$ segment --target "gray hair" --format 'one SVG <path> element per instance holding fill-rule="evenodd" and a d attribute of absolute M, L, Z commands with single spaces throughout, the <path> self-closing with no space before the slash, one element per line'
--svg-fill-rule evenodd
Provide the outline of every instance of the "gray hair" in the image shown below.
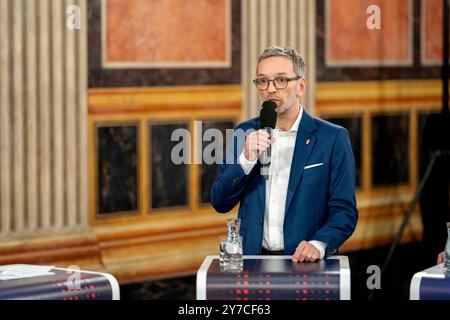
<path fill-rule="evenodd" d="M 264 50 L 264 51 L 260 56 L 258 61 L 258 65 L 263 60 L 267 58 L 280 56 L 290 58 L 293 63 L 294 69 L 297 75 L 301 77 L 306 77 L 306 66 L 304 61 L 302 57 L 293 49 L 289 47 L 276 46 L 272 46 Z"/>

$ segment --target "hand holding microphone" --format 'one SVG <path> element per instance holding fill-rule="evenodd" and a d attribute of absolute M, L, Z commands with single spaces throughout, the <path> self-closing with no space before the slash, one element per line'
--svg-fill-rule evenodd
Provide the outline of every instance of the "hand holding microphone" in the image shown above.
<path fill-rule="evenodd" d="M 276 103 L 270 100 L 263 102 L 260 114 L 260 130 L 252 133 L 247 137 L 245 145 L 244 155 L 247 160 L 253 161 L 259 158 L 264 172 L 263 175 L 268 176 L 268 168 L 270 164 L 271 150 L 270 146 L 271 142 L 271 133 L 275 126 L 277 118 L 276 107 Z"/>
<path fill-rule="evenodd" d="M 247 160 L 253 161 L 257 159 L 260 155 L 263 152 L 269 147 L 271 143 L 270 136 L 268 132 L 263 130 L 260 130 L 253 132 L 247 136 L 246 140 L 245 145 L 244 155 Z"/>

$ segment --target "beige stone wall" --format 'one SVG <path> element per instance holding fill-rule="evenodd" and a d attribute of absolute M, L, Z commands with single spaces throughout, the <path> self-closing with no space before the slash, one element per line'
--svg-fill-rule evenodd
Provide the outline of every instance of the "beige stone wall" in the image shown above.
<path fill-rule="evenodd" d="M 52 233 L 65 233 L 87 228 L 87 148 L 86 135 L 87 113 L 87 33 L 85 0 L 0 0 L 0 155 L 0 237 L 24 237 Z M 81 29 L 72 30 L 66 27 L 66 21 L 70 14 L 66 10 L 72 3 L 80 7 Z"/>

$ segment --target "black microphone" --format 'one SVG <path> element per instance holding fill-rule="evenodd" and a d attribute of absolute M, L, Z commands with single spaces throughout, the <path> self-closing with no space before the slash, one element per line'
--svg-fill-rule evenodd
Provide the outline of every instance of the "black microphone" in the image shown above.
<path fill-rule="evenodd" d="M 270 100 L 266 100 L 262 105 L 260 112 L 260 128 L 265 131 L 269 133 L 269 139 L 272 135 L 272 131 L 275 127 L 277 118 L 277 114 L 276 109 L 277 106 L 275 102 Z M 260 154 L 259 159 L 262 165 L 261 170 L 261 174 L 268 180 L 270 161 L 271 163 L 271 145 L 267 149 Z"/>

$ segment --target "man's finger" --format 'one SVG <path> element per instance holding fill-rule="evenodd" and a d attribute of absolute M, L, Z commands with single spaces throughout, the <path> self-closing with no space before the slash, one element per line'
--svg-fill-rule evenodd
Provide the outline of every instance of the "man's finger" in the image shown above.
<path fill-rule="evenodd" d="M 268 138 L 269 138 L 270 134 L 269 136 L 269 133 L 264 130 L 258 130 L 257 132 L 256 130 L 256 135 L 261 136 Z"/>
<path fill-rule="evenodd" d="M 321 254 L 319 250 L 317 250 L 315 258 L 315 260 L 320 259 L 321 259 L 320 256 Z"/>
<path fill-rule="evenodd" d="M 315 251 L 314 250 L 310 250 L 307 255 L 305 260 L 308 261 L 314 261 L 314 258 L 313 258 L 315 254 Z"/>
<path fill-rule="evenodd" d="M 257 143 L 263 143 L 270 144 L 271 142 L 269 138 L 263 137 L 257 137 L 256 140 Z"/>
<path fill-rule="evenodd" d="M 300 258 L 300 254 L 301 255 L 304 248 L 304 247 L 301 242 L 296 249 L 296 251 L 295 251 L 293 256 L 292 259 L 295 262 L 299 262 Z"/>
<path fill-rule="evenodd" d="M 299 262 L 300 255 L 301 251 L 300 252 L 301 248 L 297 247 L 297 248 L 292 257 L 292 261 L 295 262 Z"/>
<path fill-rule="evenodd" d="M 303 241 L 297 246 L 297 249 L 295 251 L 295 262 L 303 262 L 304 258 L 304 255 L 303 251 L 304 251 L 306 247 L 305 244 L 307 242 Z"/>
<path fill-rule="evenodd" d="M 441 252 L 438 256 L 437 260 L 437 264 L 443 263 L 444 261 L 444 252 Z"/>
<path fill-rule="evenodd" d="M 314 252 L 315 253 L 313 253 L 310 261 L 313 262 L 317 260 L 318 258 L 319 260 L 320 254 L 316 249 Z"/>
<path fill-rule="evenodd" d="M 305 247 L 302 252 L 300 256 L 300 262 L 306 261 L 308 256 L 310 252 L 310 251 L 305 245 Z"/>
<path fill-rule="evenodd" d="M 269 143 L 261 141 L 258 141 L 257 145 L 262 147 L 267 148 L 269 147 Z"/>

